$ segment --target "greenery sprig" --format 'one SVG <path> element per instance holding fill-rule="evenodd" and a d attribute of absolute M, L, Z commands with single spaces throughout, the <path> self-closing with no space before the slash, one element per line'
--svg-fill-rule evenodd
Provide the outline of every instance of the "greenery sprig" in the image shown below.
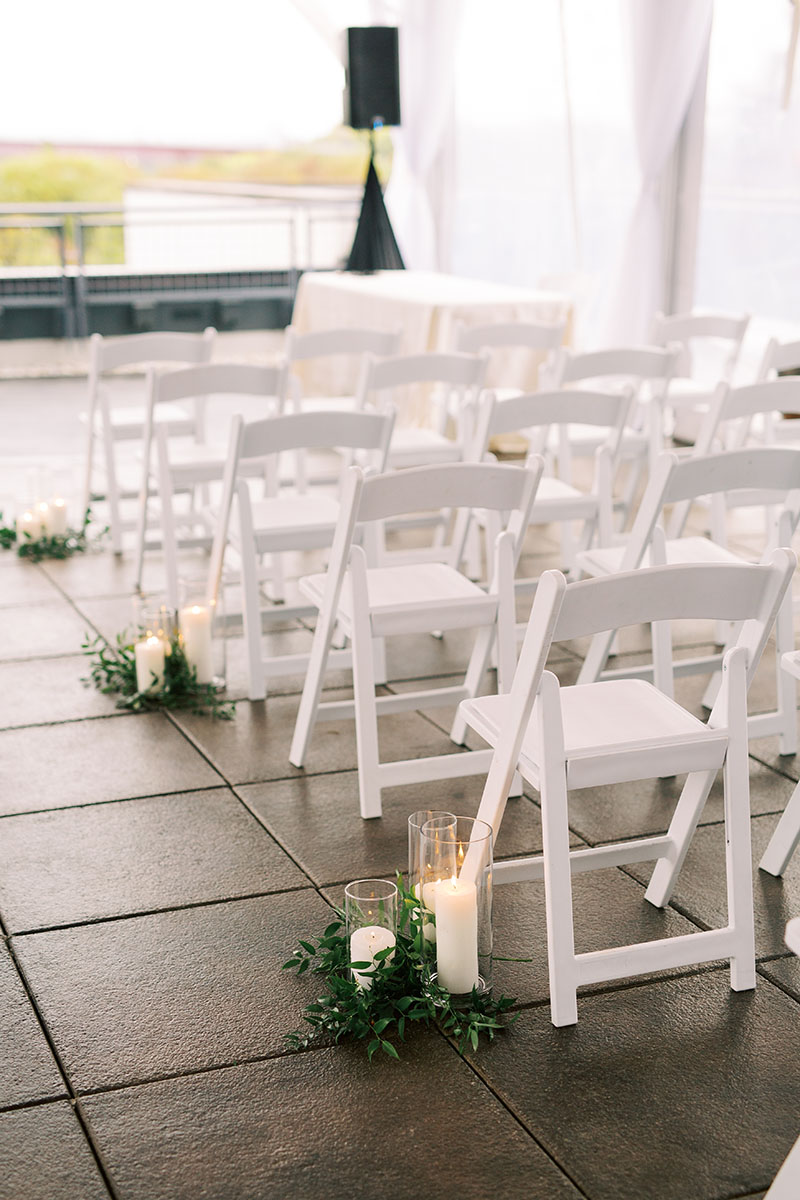
<path fill-rule="evenodd" d="M 162 709 L 183 710 L 198 714 L 208 714 L 218 719 L 231 720 L 235 712 L 235 702 L 222 699 L 213 685 L 198 682 L 196 667 L 188 663 L 178 636 L 169 638 L 169 652 L 165 657 L 163 685 L 158 689 L 138 690 L 134 638 L 127 632 L 117 635 L 116 644 L 112 647 L 103 637 L 90 638 L 87 634 L 83 643 L 83 651 L 92 657 L 89 676 L 84 679 L 85 684 L 91 683 L 103 693 L 117 695 L 116 707 L 136 712 L 153 711 Z"/>
<path fill-rule="evenodd" d="M 364 962 L 351 962 L 343 912 L 337 909 L 337 919 L 330 923 L 319 938 L 302 939 L 283 968 L 320 977 L 326 990 L 303 1010 L 303 1019 L 311 1031 L 295 1031 L 284 1036 L 291 1049 L 307 1049 L 328 1037 L 337 1042 L 348 1037 L 367 1041 L 366 1051 L 370 1060 L 378 1049 L 395 1059 L 399 1058 L 396 1042 L 403 1042 L 409 1022 L 435 1023 L 456 1041 L 459 1050 L 477 1049 L 482 1033 L 491 1041 L 497 1032 L 514 1022 L 519 1015 L 507 1016 L 516 1000 L 502 995 L 496 998 L 473 990 L 466 1003 L 455 1003 L 449 993 L 429 979 L 419 900 L 404 887 L 401 874 L 397 878 L 400 906 L 396 947 L 377 952 L 374 965 Z M 351 967 L 372 978 L 371 988 L 364 988 L 352 978 Z"/>
<path fill-rule="evenodd" d="M 107 526 L 98 531 L 90 538 L 87 531 L 91 521 L 91 511 L 87 508 L 81 529 L 68 528 L 64 534 L 46 535 L 34 539 L 27 530 L 21 539 L 17 538 L 16 527 L 0 525 L 0 548 L 9 549 L 16 545 L 18 557 L 37 563 L 45 559 L 66 559 L 77 553 L 83 553 L 101 541 L 108 531 Z"/>

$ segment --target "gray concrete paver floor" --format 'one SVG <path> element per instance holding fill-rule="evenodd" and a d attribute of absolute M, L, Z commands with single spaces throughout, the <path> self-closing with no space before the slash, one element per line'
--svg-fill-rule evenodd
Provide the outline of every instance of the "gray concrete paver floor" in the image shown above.
<path fill-rule="evenodd" d="M 782 882 L 755 874 L 760 958 L 756 993 L 734 994 L 718 964 L 583 991 L 576 1028 L 556 1031 L 549 1021 L 542 885 L 516 884 L 497 890 L 495 931 L 497 955 L 534 961 L 497 963 L 497 984 L 522 1005 L 516 1026 L 467 1059 L 435 1029 L 414 1034 L 401 1063 L 367 1062 L 361 1047 L 342 1045 L 289 1055 L 282 1040 L 314 989 L 279 968 L 296 937 L 320 930 L 347 879 L 404 867 L 407 813 L 425 803 L 474 813 L 481 787 L 476 778 L 386 791 L 384 818 L 365 823 L 358 816 L 353 737 L 344 721 L 316 740 L 308 771 L 295 771 L 286 759 L 302 680 L 286 679 L 264 703 L 248 703 L 241 637 L 231 642 L 231 684 L 239 709 L 232 725 L 197 717 L 117 714 L 111 701 L 83 687 L 82 635 L 124 627 L 132 607 L 132 556 L 103 551 L 64 563 L 25 564 L 0 551 L 0 1010 L 0 1195 L 11 1200 L 176 1200 L 201 1195 L 226 1200 L 508 1197 L 662 1200 L 729 1200 L 761 1196 L 800 1129 L 800 968 L 781 941 L 785 921 L 800 912 L 800 869 L 793 863 Z M 659 914 L 644 904 L 643 872 L 613 870 L 575 880 L 576 932 L 579 950 L 704 927 L 725 917 L 721 794 L 714 790 L 671 907 Z M 11 429 L 0 494 L 5 510 L 37 455 L 79 465 L 82 381 L 0 382 L 0 408 Z M 592 844 L 665 828 L 674 781 L 575 793 L 572 842 Z M 751 746 L 754 845 L 762 849 L 800 771 L 794 757 L 779 756 L 775 738 Z M 389 689 L 407 691 L 418 680 L 452 682 L 469 651 L 460 633 L 444 642 L 403 640 L 389 655 Z M 384 721 L 386 757 L 448 749 L 446 710 Z M 535 796 L 511 802 L 497 856 L 539 851 L 542 825 Z M 536 569 L 557 564 L 557 536 L 530 534 L 526 558 Z M 272 649 L 294 650 L 309 639 L 297 623 L 270 634 Z M 572 681 L 582 645 L 553 656 L 553 670 Z M 770 660 L 755 680 L 756 709 L 770 696 Z M 685 631 L 685 647 L 708 638 L 700 627 Z M 643 647 L 635 630 L 622 645 L 632 655 Z M 160 559 L 151 557 L 148 578 L 159 585 Z M 37 413 L 42 420 L 41 446 L 31 448 Z M 337 671 L 330 688 L 348 687 Z"/>

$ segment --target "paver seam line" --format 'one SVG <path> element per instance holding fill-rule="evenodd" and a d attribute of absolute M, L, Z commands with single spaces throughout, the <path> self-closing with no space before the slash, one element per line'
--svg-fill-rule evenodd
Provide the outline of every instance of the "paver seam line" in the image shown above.
<path fill-rule="evenodd" d="M 0 726 L 0 732 L 14 732 L 34 728 L 46 728 L 88 722 L 99 722 L 121 718 L 126 719 L 147 714 L 116 711 L 107 713 L 93 714 L 88 714 L 81 716 L 64 718 L 57 720 L 28 722 L 23 724 Z"/>
<path fill-rule="evenodd" d="M 581 1197 L 591 1200 L 591 1196 L 577 1181 L 567 1168 L 560 1162 L 552 1150 L 538 1137 L 530 1126 L 516 1110 L 513 1105 L 502 1096 L 488 1080 L 482 1071 L 478 1068 L 473 1060 L 467 1058 L 459 1052 L 457 1047 L 454 1043 L 444 1032 L 437 1028 L 437 1032 L 445 1040 L 452 1050 L 466 1065 L 476 1078 L 505 1111 L 512 1117 L 520 1128 L 553 1164 L 569 1181 Z"/>
<path fill-rule="evenodd" d="M 50 925 L 15 931 L 7 936 L 10 938 L 33 937 L 37 935 L 108 924 L 153 916 L 180 912 L 217 905 L 226 905 L 254 899 L 269 898 L 303 892 L 320 892 L 314 883 L 307 885 L 283 888 L 272 891 L 257 891 L 239 895 L 233 895 L 145 909 L 110 915 L 76 920 L 63 924 Z"/>
<path fill-rule="evenodd" d="M 116 1200 L 118 1195 L 110 1180 L 108 1172 L 99 1149 L 89 1131 L 82 1115 L 78 1111 L 76 1103 L 77 1095 L 69 1075 L 59 1053 L 43 1015 L 37 1003 L 24 971 L 17 958 L 11 939 L 7 938 L 6 943 L 7 949 L 22 984 L 43 1036 L 50 1050 L 57 1068 L 63 1080 L 68 1096 L 68 1101 L 74 1113 L 94 1159 L 102 1180 L 110 1195 Z"/>
<path fill-rule="evenodd" d="M 128 803 L 139 800 L 154 799 L 193 794 L 199 791 L 222 791 L 227 789 L 231 790 L 229 784 L 224 782 L 217 784 L 210 784 L 206 786 L 183 789 L 175 789 L 165 793 L 153 793 L 123 797 L 116 797 L 88 802 L 84 802 L 34 810 L 26 810 L 19 812 L 0 814 L 0 821 L 17 817 L 38 815 L 44 813 L 66 812 L 78 808 L 90 808 L 120 803 Z"/>

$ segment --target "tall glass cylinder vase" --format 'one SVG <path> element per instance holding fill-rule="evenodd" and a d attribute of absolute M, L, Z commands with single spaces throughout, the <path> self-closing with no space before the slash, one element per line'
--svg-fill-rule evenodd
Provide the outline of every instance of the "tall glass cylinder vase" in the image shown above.
<path fill-rule="evenodd" d="M 468 999 L 474 988 L 478 993 L 490 990 L 492 985 L 492 902 L 493 840 L 491 826 L 474 818 L 457 816 L 454 821 L 447 816 L 434 818 L 423 825 L 420 835 L 420 890 L 426 919 L 434 928 L 426 937 L 432 951 L 431 980 L 453 996 Z"/>

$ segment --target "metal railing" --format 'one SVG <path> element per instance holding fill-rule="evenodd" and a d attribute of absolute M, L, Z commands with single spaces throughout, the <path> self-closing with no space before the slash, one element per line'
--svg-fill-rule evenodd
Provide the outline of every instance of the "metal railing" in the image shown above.
<path fill-rule="evenodd" d="M 113 305 L 133 305 L 142 310 L 160 303 L 218 302 L 230 305 L 265 300 L 293 303 L 299 277 L 304 270 L 333 269 L 341 265 L 351 243 L 359 208 L 352 196 L 315 205 L 306 192 L 302 202 L 294 202 L 289 189 L 283 196 L 259 201 L 252 197 L 220 196 L 212 203 L 189 206 L 55 205 L 0 205 L 0 338 L 5 309 L 60 309 L 62 337 L 85 336 L 94 329 L 96 310 Z"/>

